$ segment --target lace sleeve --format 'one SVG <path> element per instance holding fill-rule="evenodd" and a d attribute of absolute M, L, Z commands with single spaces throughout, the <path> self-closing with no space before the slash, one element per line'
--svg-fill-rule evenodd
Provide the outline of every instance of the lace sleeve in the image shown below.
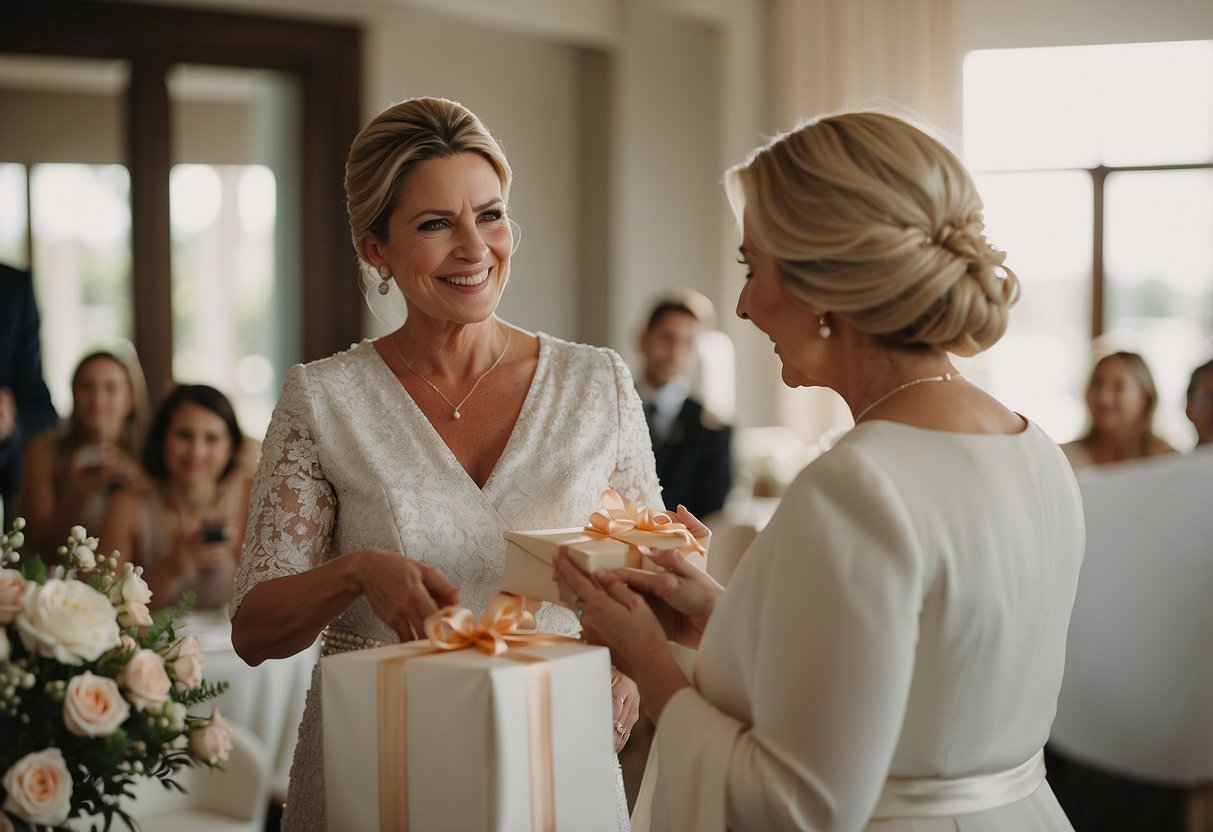
<path fill-rule="evenodd" d="M 650 507 L 662 507 L 661 493 L 655 469 L 655 461 L 650 437 L 641 402 L 629 370 L 619 355 L 612 351 L 611 356 L 615 376 L 618 419 L 616 466 L 610 480 L 610 486 L 625 498 L 637 500 Z"/>
<path fill-rule="evenodd" d="M 229 614 L 234 616 L 247 593 L 259 582 L 302 572 L 318 563 L 330 544 L 336 510 L 335 494 L 324 474 L 315 429 L 315 418 L 305 368 L 296 364 L 286 375 L 282 395 L 274 411 L 264 442 L 251 497 L 247 529 Z"/>

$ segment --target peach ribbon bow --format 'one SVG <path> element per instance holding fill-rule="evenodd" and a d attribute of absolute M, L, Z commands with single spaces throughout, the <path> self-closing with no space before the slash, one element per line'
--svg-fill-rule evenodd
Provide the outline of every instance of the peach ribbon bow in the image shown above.
<path fill-rule="evenodd" d="M 489 656 L 497 656 L 506 652 L 514 644 L 547 644 L 568 639 L 550 634 L 538 634 L 531 631 L 519 632 L 519 628 L 528 624 L 533 627 L 535 617 L 524 608 L 522 597 L 499 593 L 488 604 L 478 623 L 469 609 L 457 606 L 446 607 L 428 617 L 424 623 L 425 632 L 434 648 L 445 651 L 475 648 Z"/>
<path fill-rule="evenodd" d="M 707 550 L 691 534 L 685 525 L 668 512 L 651 510 L 635 501 L 626 502 L 614 489 L 608 489 L 600 496 L 602 507 L 590 515 L 583 531 L 593 536 L 614 538 L 629 542 L 624 535 L 634 530 L 678 537 L 683 543 L 677 548 L 703 553 Z"/>

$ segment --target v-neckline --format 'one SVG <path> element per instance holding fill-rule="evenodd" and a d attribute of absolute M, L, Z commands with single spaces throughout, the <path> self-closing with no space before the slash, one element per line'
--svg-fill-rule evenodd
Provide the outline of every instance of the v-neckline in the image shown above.
<path fill-rule="evenodd" d="M 482 495 L 486 495 L 495 482 L 502 462 L 513 450 L 518 441 L 519 427 L 528 418 L 541 374 L 545 371 L 549 352 L 549 345 L 543 332 L 536 333 L 539 343 L 539 353 L 535 369 L 522 405 L 506 443 L 492 466 L 483 486 L 479 486 L 471 475 L 458 459 L 421 408 L 413 398 L 401 380 L 397 377 L 373 343 L 368 341 L 368 346 L 374 354 L 379 365 L 388 376 L 415 417 L 424 425 L 423 429 L 429 433 L 429 438 L 440 447 L 449 465 L 461 473 L 468 483 Z"/>

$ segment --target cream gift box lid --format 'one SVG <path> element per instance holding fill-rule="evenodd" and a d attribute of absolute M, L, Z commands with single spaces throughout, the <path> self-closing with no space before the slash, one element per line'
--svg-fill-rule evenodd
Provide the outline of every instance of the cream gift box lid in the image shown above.
<path fill-rule="evenodd" d="M 503 656 L 492 657 L 471 649 L 432 654 L 428 641 L 332 655 L 321 660 L 324 710 L 325 773 L 329 828 L 379 830 L 379 733 L 378 673 L 380 663 L 409 653 L 419 654 L 402 668 L 406 685 L 403 706 L 407 737 L 406 784 L 410 830 L 468 829 L 531 830 L 531 782 L 528 722 L 528 666 L 508 657 L 511 653 L 540 658 L 550 681 L 550 710 L 556 823 L 558 829 L 615 830 L 615 771 L 611 717 L 609 655 L 604 649 L 574 642 L 517 647 Z"/>

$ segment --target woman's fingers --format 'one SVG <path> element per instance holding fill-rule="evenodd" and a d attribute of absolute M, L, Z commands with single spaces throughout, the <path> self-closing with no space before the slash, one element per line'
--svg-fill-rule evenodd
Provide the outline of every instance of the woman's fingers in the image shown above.
<path fill-rule="evenodd" d="M 556 560 L 556 567 L 559 580 L 564 583 L 573 594 L 573 598 L 566 598 L 562 591 L 562 600 L 574 607 L 583 602 L 588 601 L 591 595 L 596 589 L 592 581 L 563 554 L 558 554 Z"/>
<path fill-rule="evenodd" d="M 675 515 L 679 522 L 686 526 L 691 535 L 697 539 L 710 538 L 711 533 L 710 529 L 691 513 L 685 506 L 680 504 L 676 510 Z"/>

